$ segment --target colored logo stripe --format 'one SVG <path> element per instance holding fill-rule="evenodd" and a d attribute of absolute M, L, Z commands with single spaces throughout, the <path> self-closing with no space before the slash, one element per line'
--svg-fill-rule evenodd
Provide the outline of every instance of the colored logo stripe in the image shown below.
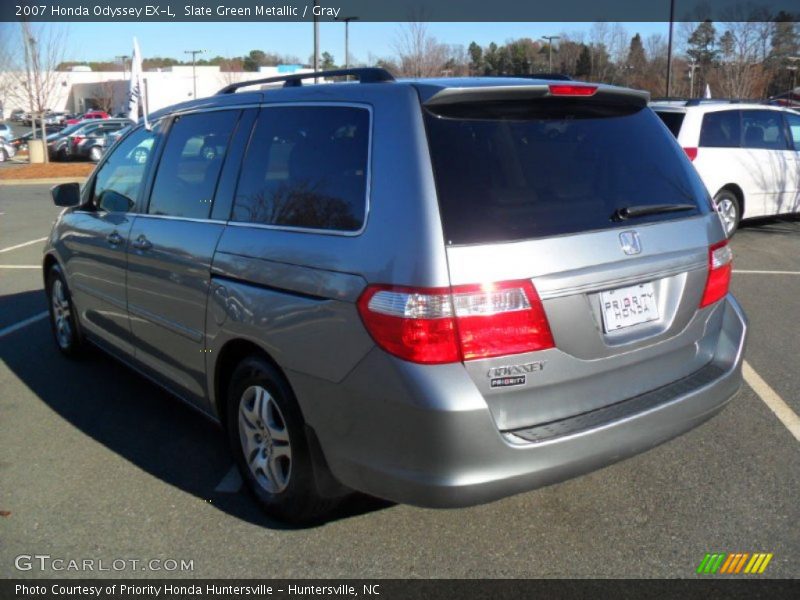
<path fill-rule="evenodd" d="M 699 574 L 738 574 L 742 573 L 747 574 L 762 574 L 773 557 L 773 553 L 706 553 L 696 571 Z"/>

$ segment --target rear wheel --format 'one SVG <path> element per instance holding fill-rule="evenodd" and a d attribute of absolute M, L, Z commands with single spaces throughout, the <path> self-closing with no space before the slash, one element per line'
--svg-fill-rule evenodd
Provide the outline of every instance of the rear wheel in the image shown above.
<path fill-rule="evenodd" d="M 227 418 L 228 437 L 235 460 L 244 480 L 267 513 L 282 520 L 297 523 L 311 522 L 324 517 L 339 501 L 320 497 L 317 491 L 303 418 L 291 389 L 282 374 L 262 357 L 252 356 L 242 361 L 233 373 L 228 391 Z"/>
<path fill-rule="evenodd" d="M 84 346 L 84 341 L 78 326 L 75 308 L 64 277 L 60 267 L 52 266 L 48 274 L 47 281 L 47 293 L 49 301 L 49 309 L 51 328 L 57 345 L 60 351 L 67 356 L 74 357 L 80 354 Z"/>
<path fill-rule="evenodd" d="M 739 201 L 737 197 L 731 190 L 723 189 L 715 196 L 714 201 L 718 213 L 725 229 L 726 234 L 729 238 L 734 234 L 738 227 L 741 219 L 741 209 Z"/>
<path fill-rule="evenodd" d="M 89 151 L 89 157 L 92 162 L 97 162 L 101 159 L 102 155 L 102 149 L 97 146 L 93 146 Z"/>

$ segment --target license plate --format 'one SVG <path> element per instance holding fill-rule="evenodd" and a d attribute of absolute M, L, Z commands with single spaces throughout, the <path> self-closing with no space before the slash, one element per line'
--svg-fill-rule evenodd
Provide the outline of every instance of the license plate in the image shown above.
<path fill-rule="evenodd" d="M 650 282 L 601 292 L 600 296 L 605 332 L 611 332 L 658 319 L 659 315 L 655 294 L 655 289 L 653 283 Z"/>

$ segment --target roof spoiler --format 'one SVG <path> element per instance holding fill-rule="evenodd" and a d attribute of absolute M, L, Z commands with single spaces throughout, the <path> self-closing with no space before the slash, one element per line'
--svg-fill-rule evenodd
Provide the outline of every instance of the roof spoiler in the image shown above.
<path fill-rule="evenodd" d="M 436 93 L 423 103 L 427 106 L 438 106 L 451 104 L 513 100 L 556 98 L 577 98 L 584 101 L 603 103 L 623 104 L 640 107 L 646 107 L 650 99 L 650 92 L 604 85 L 566 82 L 543 84 L 496 86 L 464 87 L 445 88 Z"/>

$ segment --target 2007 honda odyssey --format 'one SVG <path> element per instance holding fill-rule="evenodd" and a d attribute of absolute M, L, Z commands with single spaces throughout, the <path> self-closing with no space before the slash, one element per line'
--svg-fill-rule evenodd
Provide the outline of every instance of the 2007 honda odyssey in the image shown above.
<path fill-rule="evenodd" d="M 510 78 L 395 81 L 381 69 L 349 70 L 356 81 L 302 86 L 311 75 L 294 75 L 254 83 L 284 86 L 246 91 L 254 82 L 235 83 L 211 98 L 195 100 L 151 115 L 152 127 L 137 126 L 108 152 L 82 190 L 70 183 L 53 189 L 56 205 L 67 206 L 54 227 L 45 251 L 44 270 L 55 338 L 63 353 L 74 356 L 87 341 L 101 347 L 223 424 L 244 478 L 269 513 L 298 522 L 321 516 L 352 489 L 415 505 L 449 507 L 485 502 L 568 478 L 654 446 L 696 426 L 720 410 L 739 389 L 747 320 L 728 290 L 732 265 L 723 227 L 697 174 L 676 141 L 647 105 L 647 93 L 602 85 Z"/>

